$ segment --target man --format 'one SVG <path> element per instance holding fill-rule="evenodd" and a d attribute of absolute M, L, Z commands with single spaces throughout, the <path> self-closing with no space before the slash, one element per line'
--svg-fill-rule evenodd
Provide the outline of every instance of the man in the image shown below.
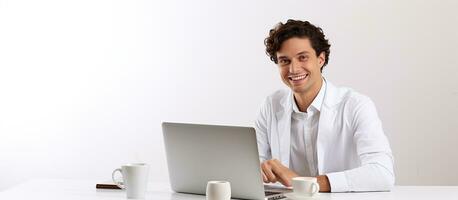
<path fill-rule="evenodd" d="M 299 176 L 310 176 L 317 177 L 321 192 L 378 191 L 388 191 L 394 186 L 393 158 L 389 143 L 383 131 L 382 126 L 373 102 L 367 97 L 348 88 L 337 87 L 322 77 L 323 67 L 329 62 L 330 46 L 321 29 L 305 21 L 288 20 L 286 24 L 280 23 L 275 28 L 270 30 L 269 36 L 265 39 L 266 51 L 272 61 L 277 64 L 282 80 L 290 89 L 286 90 L 280 90 L 267 97 L 261 109 L 255 124 L 263 178 L 264 182 L 269 183 L 279 182 L 286 186 L 291 186 L 291 178 Z"/>

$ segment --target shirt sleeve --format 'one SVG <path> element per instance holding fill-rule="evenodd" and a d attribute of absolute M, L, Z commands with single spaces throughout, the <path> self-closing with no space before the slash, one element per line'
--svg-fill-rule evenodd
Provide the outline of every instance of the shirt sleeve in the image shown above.
<path fill-rule="evenodd" d="M 361 162 L 361 166 L 350 170 L 339 172 L 330 173 L 326 174 L 329 180 L 331 187 L 331 192 L 373 191 L 390 191 L 394 185 L 395 177 L 393 167 L 394 161 L 388 140 L 383 131 L 381 121 L 378 116 L 375 106 L 371 100 L 367 98 L 356 106 L 353 113 L 352 127 L 354 127 L 354 142 L 356 145 L 357 152 Z"/>
<path fill-rule="evenodd" d="M 271 159 L 271 153 L 268 136 L 268 121 L 270 117 L 268 112 L 269 108 L 268 105 L 269 105 L 267 100 L 266 100 L 261 107 L 257 118 L 255 122 L 255 126 L 257 142 L 258 150 L 259 154 L 260 162 Z"/>

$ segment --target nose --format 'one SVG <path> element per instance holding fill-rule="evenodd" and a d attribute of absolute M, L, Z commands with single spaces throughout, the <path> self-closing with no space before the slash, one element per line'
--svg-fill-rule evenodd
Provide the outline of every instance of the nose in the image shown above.
<path fill-rule="evenodd" d="M 301 67 L 301 63 L 295 59 L 292 59 L 291 62 L 289 69 L 289 72 L 293 74 L 298 72 L 301 70 L 299 70 Z"/>

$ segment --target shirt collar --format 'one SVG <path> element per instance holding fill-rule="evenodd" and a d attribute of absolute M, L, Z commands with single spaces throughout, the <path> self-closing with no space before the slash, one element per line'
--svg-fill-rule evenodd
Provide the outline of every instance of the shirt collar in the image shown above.
<path fill-rule="evenodd" d="M 311 107 L 312 107 L 319 111 L 321 110 L 321 108 L 323 101 L 326 88 L 326 81 L 323 77 L 322 79 L 322 85 L 319 92 L 311 104 L 307 109 L 308 112 Z M 299 110 L 294 97 L 294 93 L 292 93 L 292 98 L 293 111 L 297 113 L 302 113 Z"/>

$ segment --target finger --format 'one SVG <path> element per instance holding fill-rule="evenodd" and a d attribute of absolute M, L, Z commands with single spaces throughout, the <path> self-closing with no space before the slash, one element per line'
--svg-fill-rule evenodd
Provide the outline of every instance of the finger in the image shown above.
<path fill-rule="evenodd" d="M 290 187 L 291 185 L 291 181 L 288 175 L 286 174 L 289 173 L 285 170 L 279 171 L 281 170 L 274 170 L 273 172 L 279 182 L 285 186 Z"/>
<path fill-rule="evenodd" d="M 286 174 L 286 172 L 277 167 L 272 167 L 272 171 L 277 179 L 277 181 L 278 181 L 282 184 L 286 186 L 289 186 L 289 182 L 286 180 L 288 180 L 285 174 Z"/>
<path fill-rule="evenodd" d="M 263 170 L 265 175 L 266 175 L 267 181 L 267 183 L 273 183 L 277 182 L 277 179 L 273 172 L 272 172 L 270 167 L 266 166 Z"/>
<path fill-rule="evenodd" d="M 261 172 L 263 180 L 264 183 L 268 183 L 268 181 L 267 177 L 262 169 L 261 168 Z"/>
<path fill-rule="evenodd" d="M 284 175 L 282 175 L 278 176 L 277 174 L 277 178 L 280 183 L 287 187 L 291 187 L 291 180 L 289 179 L 290 178 Z"/>
<path fill-rule="evenodd" d="M 291 185 L 291 181 L 289 176 L 288 175 L 290 171 L 290 169 L 284 166 L 277 160 L 273 162 L 271 166 L 272 171 L 276 177 L 279 182 L 288 187 L 292 186 Z"/>
<path fill-rule="evenodd" d="M 278 175 L 281 174 L 283 166 L 278 160 L 271 160 L 268 164 L 270 165 L 268 166 L 272 169 L 270 170 L 274 172 L 273 173 Z"/>
<path fill-rule="evenodd" d="M 272 171 L 271 167 L 269 163 L 269 161 L 267 161 L 262 164 L 262 169 L 267 178 L 269 182 L 273 183 L 277 182 L 277 178 L 276 177 Z"/>

